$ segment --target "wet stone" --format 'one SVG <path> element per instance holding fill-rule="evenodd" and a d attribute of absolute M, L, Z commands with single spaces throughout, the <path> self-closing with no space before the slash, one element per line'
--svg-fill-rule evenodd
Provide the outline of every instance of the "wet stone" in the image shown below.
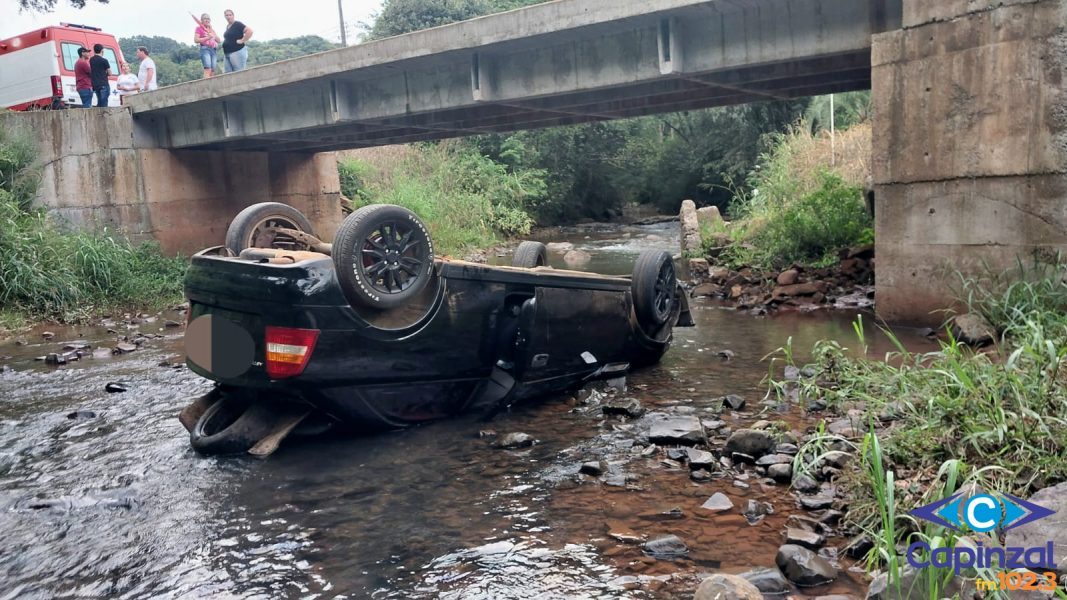
<path fill-rule="evenodd" d="M 806 474 L 800 474 L 794 478 L 792 486 L 798 491 L 804 493 L 816 493 L 819 489 L 819 483 L 813 478 Z"/>
<path fill-rule="evenodd" d="M 55 332 L 45 331 L 41 333 L 41 337 L 46 340 L 49 340 L 55 337 Z"/>
<path fill-rule="evenodd" d="M 838 572 L 830 563 L 810 550 L 799 545 L 787 544 L 780 547 L 776 556 L 775 562 L 789 580 L 801 587 L 808 587 L 826 584 L 836 579 Z"/>
<path fill-rule="evenodd" d="M 760 457 L 755 464 L 758 466 L 766 466 L 791 463 L 793 462 L 793 457 L 785 454 L 771 454 Z"/>
<path fill-rule="evenodd" d="M 700 482 L 704 482 L 709 481 L 713 479 L 713 475 L 710 471 L 703 469 L 699 469 L 691 472 L 690 477 L 693 481 Z"/>
<path fill-rule="evenodd" d="M 874 543 L 867 535 L 861 534 L 851 539 L 843 550 L 847 557 L 858 560 L 867 556 L 870 551 L 874 548 Z"/>
<path fill-rule="evenodd" d="M 717 431 L 721 429 L 726 426 L 726 422 L 721 420 L 715 419 L 705 419 L 701 421 L 701 422 L 706 431 Z"/>
<path fill-rule="evenodd" d="M 68 362 L 67 358 L 64 354 L 56 353 L 50 353 L 44 357 L 45 364 L 54 365 L 64 365 Z"/>
<path fill-rule="evenodd" d="M 604 484 L 611 487 L 626 487 L 627 477 L 623 474 L 613 474 L 606 477 L 604 481 Z"/>
<path fill-rule="evenodd" d="M 840 451 L 832 451 L 824 454 L 822 458 L 823 463 L 838 469 L 843 469 L 848 463 L 852 459 L 852 455 L 846 452 Z"/>
<path fill-rule="evenodd" d="M 806 496 L 800 496 L 799 499 L 802 507 L 808 510 L 817 510 L 829 508 L 833 505 L 833 497 L 829 495 L 819 494 L 820 495 Z"/>
<path fill-rule="evenodd" d="M 732 360 L 736 354 L 734 352 L 728 349 L 724 349 L 717 352 L 717 356 L 721 358 L 726 361 Z"/>
<path fill-rule="evenodd" d="M 689 468 L 693 470 L 711 467 L 717 463 L 717 458 L 710 452 L 687 447 L 686 451 Z"/>
<path fill-rule="evenodd" d="M 72 420 L 85 419 L 91 419 L 97 416 L 95 412 L 90 410 L 78 410 L 68 414 L 67 418 Z"/>
<path fill-rule="evenodd" d="M 774 513 L 774 508 L 769 502 L 758 502 L 751 499 L 747 501 L 742 513 L 750 525 L 755 525 L 761 522 L 765 516 L 769 515 Z"/>
<path fill-rule="evenodd" d="M 112 349 L 107 347 L 100 347 L 93 350 L 92 354 L 92 358 L 97 359 L 105 358 L 109 358 L 112 354 Z"/>
<path fill-rule="evenodd" d="M 648 555 L 654 558 L 667 560 L 683 558 L 688 555 L 688 548 L 682 540 L 674 535 L 668 535 L 646 542 L 642 547 L 643 551 Z"/>
<path fill-rule="evenodd" d="M 776 454 L 795 455 L 800 451 L 796 444 L 788 443 L 780 443 L 775 447 L 774 451 Z"/>
<path fill-rule="evenodd" d="M 87 342 L 79 340 L 70 342 L 64 345 L 63 350 L 67 351 L 76 350 L 86 350 L 91 348 L 91 345 Z"/>
<path fill-rule="evenodd" d="M 164 323 L 164 327 L 167 328 L 178 328 L 182 326 L 182 324 L 176 321 L 170 320 L 165 320 Z"/>
<path fill-rule="evenodd" d="M 725 449 L 726 453 L 731 455 L 740 454 L 756 457 L 762 456 L 770 452 L 776 444 L 769 434 L 763 431 L 751 429 L 741 429 L 732 433 L 726 443 Z"/>
<path fill-rule="evenodd" d="M 105 385 L 105 391 L 108 393 L 121 393 L 127 391 L 129 384 L 125 382 L 110 382 Z"/>
<path fill-rule="evenodd" d="M 721 512 L 731 510 L 735 506 L 728 496 L 720 492 L 717 492 L 708 499 L 700 508 L 713 512 Z"/>
<path fill-rule="evenodd" d="M 746 579 L 735 575 L 725 574 L 715 574 L 703 580 L 698 587 L 692 600 L 762 600 L 763 596 L 759 589 Z"/>
<path fill-rule="evenodd" d="M 798 381 L 800 377 L 800 369 L 796 367 L 791 365 L 787 365 L 784 369 L 784 379 L 787 381 Z"/>
<path fill-rule="evenodd" d="M 770 465 L 767 469 L 767 475 L 778 483 L 787 483 L 791 480 L 792 474 L 792 465 L 787 463 L 785 464 L 780 464 Z"/>
<path fill-rule="evenodd" d="M 122 354 L 129 353 L 133 352 L 137 350 L 137 345 L 131 343 L 125 342 L 121 342 L 117 344 L 113 350 L 113 354 Z"/>
<path fill-rule="evenodd" d="M 723 405 L 733 410 L 740 410 L 745 407 L 746 402 L 744 398 L 737 395 L 732 394 L 723 397 L 722 400 Z"/>
<path fill-rule="evenodd" d="M 620 415 L 635 418 L 642 416 L 646 411 L 637 398 L 623 398 L 625 399 L 611 401 L 602 407 L 602 412 L 606 415 Z"/>
<path fill-rule="evenodd" d="M 639 514 L 638 517 L 644 520 L 653 521 L 670 521 L 684 519 L 685 515 L 684 511 L 678 507 L 672 507 L 667 509 L 656 511 L 649 511 Z"/>
<path fill-rule="evenodd" d="M 671 448 L 667 450 L 667 457 L 672 460 L 679 461 L 685 460 L 688 456 L 685 448 Z"/>
<path fill-rule="evenodd" d="M 603 461 L 590 461 L 582 464 L 579 470 L 580 473 L 593 476 L 599 476 L 607 471 L 607 464 Z"/>
<path fill-rule="evenodd" d="M 749 489 L 750 487 L 748 484 L 742 481 L 738 480 L 734 480 L 731 484 L 740 489 Z"/>
<path fill-rule="evenodd" d="M 783 596 L 792 592 L 792 588 L 788 581 L 778 569 L 760 567 L 744 573 L 740 575 L 758 588 L 760 592 L 766 596 Z"/>
<path fill-rule="evenodd" d="M 863 433 L 860 425 L 856 424 L 850 419 L 846 418 L 831 422 L 826 429 L 831 433 L 849 438 L 861 437 Z"/>
<path fill-rule="evenodd" d="M 648 438 L 652 443 L 661 444 L 683 445 L 690 446 L 706 442 L 706 437 L 699 419 L 691 416 L 683 416 L 679 417 L 664 417 L 652 423 Z"/>
<path fill-rule="evenodd" d="M 826 537 L 815 532 L 803 529 L 789 527 L 786 531 L 786 543 L 801 546 L 813 550 L 817 550 L 826 544 Z"/>
<path fill-rule="evenodd" d="M 533 446 L 537 442 L 534 438 L 528 434 L 521 432 L 515 432 L 504 435 L 494 442 L 493 446 L 500 449 L 513 449 Z"/>

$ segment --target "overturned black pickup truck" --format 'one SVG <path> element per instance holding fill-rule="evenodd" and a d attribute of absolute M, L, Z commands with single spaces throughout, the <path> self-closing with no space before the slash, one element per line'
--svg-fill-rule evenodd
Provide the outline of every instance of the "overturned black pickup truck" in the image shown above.
<path fill-rule="evenodd" d="M 571 389 L 591 380 L 619 377 L 631 368 L 657 363 L 669 347 L 675 325 L 692 325 L 684 293 L 679 289 L 671 256 L 664 251 L 645 251 L 637 260 L 630 278 L 547 268 L 544 244 L 524 241 L 516 250 L 513 267 L 497 267 L 435 257 L 429 232 L 417 216 L 400 206 L 368 205 L 347 216 L 331 245 L 316 238 L 307 219 L 292 206 L 265 202 L 243 210 L 230 225 L 224 245 L 194 254 L 184 286 L 190 303 L 186 345 L 188 367 L 217 386 L 185 408 L 180 415 L 195 449 L 205 454 L 248 452 L 262 456 L 272 453 L 287 435 L 341 428 L 356 430 L 399 428 L 469 410 L 493 411 L 534 396 Z"/>

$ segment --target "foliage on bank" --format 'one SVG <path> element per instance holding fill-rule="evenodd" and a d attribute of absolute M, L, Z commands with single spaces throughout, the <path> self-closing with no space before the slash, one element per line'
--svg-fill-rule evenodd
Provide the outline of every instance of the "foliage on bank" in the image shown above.
<path fill-rule="evenodd" d="M 343 194 L 353 202 L 353 208 L 374 203 L 396 204 L 410 209 L 420 216 L 429 228 L 439 253 L 461 256 L 465 252 L 494 245 L 504 236 L 518 236 L 528 234 L 533 224 L 530 214 L 546 196 L 545 172 L 535 169 L 516 170 L 483 156 L 464 143 L 450 143 L 397 146 L 352 152 L 339 162 Z"/>
<path fill-rule="evenodd" d="M 860 322 L 856 327 L 859 357 L 832 341 L 817 342 L 813 351 L 813 376 L 797 383 L 773 382 L 773 387 L 781 392 L 796 384 L 802 402 L 820 399 L 839 412 L 861 409 L 863 424 L 872 431 L 859 448 L 861 468 L 843 475 L 850 499 L 849 520 L 877 543 L 868 558 L 869 567 L 896 571 L 902 561 L 897 555 L 898 542 L 938 541 L 933 545 L 954 543 L 953 533 L 916 520 L 907 511 L 974 487 L 1026 497 L 1036 490 L 1067 480 L 1067 419 L 1067 287 L 1062 276 L 1064 265 L 1058 262 L 1021 267 L 1004 274 L 962 280 L 970 310 L 986 317 L 1000 338 L 991 352 L 978 352 L 950 338 L 935 352 L 913 354 L 902 347 L 882 361 L 866 359 L 866 335 Z M 938 573 L 921 582 L 936 597 L 941 597 L 947 573 Z M 809 444 L 826 445 L 836 437 L 817 434 Z"/>
<path fill-rule="evenodd" d="M 0 327 L 15 326 L 28 319 L 80 320 L 100 311 L 131 307 L 161 307 L 181 301 L 186 260 L 164 257 L 156 244 L 133 245 L 124 238 L 107 232 L 95 233 L 68 230 L 31 205 L 40 181 L 39 171 L 33 167 L 37 149 L 31 138 L 0 129 Z"/>
<path fill-rule="evenodd" d="M 732 244 L 718 260 L 734 268 L 749 266 L 773 269 L 796 265 L 825 266 L 836 261 L 839 250 L 873 242 L 873 221 L 863 197 L 863 189 L 870 172 L 871 125 L 862 122 L 839 134 L 832 140 L 827 132 L 812 133 L 810 123 L 803 122 L 783 133 L 770 135 L 770 150 L 760 156 L 759 165 L 750 173 L 746 186 L 735 186 L 735 196 L 729 212 L 732 221 L 730 227 L 704 236 L 706 246 L 719 246 L 724 239 Z"/>

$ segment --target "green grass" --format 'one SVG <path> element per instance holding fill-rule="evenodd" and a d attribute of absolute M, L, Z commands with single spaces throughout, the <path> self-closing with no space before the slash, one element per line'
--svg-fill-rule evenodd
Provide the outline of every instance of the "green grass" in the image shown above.
<path fill-rule="evenodd" d="M 42 211 L 30 207 L 40 178 L 33 166 L 34 150 L 31 140 L 0 130 L 0 308 L 0 328 L 15 329 L 32 320 L 80 321 L 100 312 L 120 308 L 159 308 L 180 301 L 186 260 L 163 256 L 155 243 L 135 246 L 122 237 L 106 231 L 96 233 L 68 230 L 53 221 Z"/>
<path fill-rule="evenodd" d="M 1067 368 L 1067 290 L 1062 278 L 1062 264 L 1040 263 L 992 277 L 960 278 L 971 310 L 982 313 L 1002 335 L 1000 343 L 992 352 L 977 352 L 950 337 L 935 352 L 909 353 L 890 332 L 885 332 L 898 348 L 881 360 L 866 359 L 867 341 L 861 320 L 855 326 L 858 356 L 835 341 L 816 342 L 811 366 L 816 375 L 794 382 L 771 380 L 771 392 L 783 395 L 799 392 L 801 398 L 823 398 L 837 412 L 860 407 L 872 428 L 861 447 L 859 469 L 846 471 L 841 481 L 851 496 L 848 521 L 877 540 L 875 549 L 868 558 L 868 567 L 897 571 L 901 563 L 896 549 L 922 538 L 933 546 L 955 544 L 954 533 L 916 521 L 905 513 L 971 486 L 1027 497 L 1038 489 L 1067 480 Z M 950 578 L 933 568 L 920 577 L 924 597 L 939 598 Z M 815 455 L 828 439 L 823 435 L 814 435 L 801 454 Z M 896 409 L 898 420 L 873 429 L 886 408 Z M 794 364 L 794 353 L 789 345 L 778 353 L 787 364 Z"/>
<path fill-rule="evenodd" d="M 428 226 L 436 247 L 443 254 L 458 255 L 470 250 L 489 247 L 499 242 L 502 236 L 519 236 L 528 234 L 533 224 L 530 212 L 544 198 L 546 191 L 543 172 L 534 170 L 514 171 L 475 152 L 470 147 L 446 144 L 418 145 L 388 168 L 386 172 L 358 159 L 341 160 L 342 192 L 353 201 L 354 208 L 373 203 L 385 203 L 403 206 L 418 214 Z"/>

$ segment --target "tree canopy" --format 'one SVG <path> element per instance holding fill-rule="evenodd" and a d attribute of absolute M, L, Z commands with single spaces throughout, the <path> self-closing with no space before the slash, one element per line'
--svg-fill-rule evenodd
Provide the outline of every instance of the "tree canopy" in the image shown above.
<path fill-rule="evenodd" d="M 381 11 L 376 17 L 364 39 L 371 40 L 384 38 L 461 21 L 485 15 L 540 3 L 548 0 L 385 0 Z"/>
<path fill-rule="evenodd" d="M 30 10 L 42 12 L 47 12 L 52 10 L 60 0 L 17 0 L 21 10 Z M 90 0 L 67 0 L 71 6 L 79 9 L 84 7 Z M 104 4 L 108 3 L 108 0 L 91 0 Z"/>

